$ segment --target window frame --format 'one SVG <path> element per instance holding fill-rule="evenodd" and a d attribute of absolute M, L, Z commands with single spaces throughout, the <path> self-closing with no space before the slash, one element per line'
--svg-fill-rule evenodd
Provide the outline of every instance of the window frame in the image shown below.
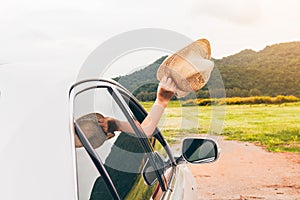
<path fill-rule="evenodd" d="M 81 93 L 93 89 L 106 87 L 111 95 L 121 109 L 125 116 L 128 121 L 138 136 L 138 138 L 150 162 L 153 166 L 158 179 L 159 185 L 162 191 L 167 191 L 167 185 L 163 174 L 159 174 L 159 171 L 154 159 L 153 148 L 149 140 L 144 133 L 141 128 L 137 126 L 134 122 L 135 117 L 131 110 L 121 95 L 120 91 L 130 97 L 130 99 L 143 113 L 147 115 L 147 113 L 144 109 L 136 100 L 131 94 L 131 93 L 117 83 L 109 80 L 103 79 L 89 79 L 77 83 L 71 86 L 69 93 L 70 117 L 70 129 L 73 147 L 72 146 L 73 160 L 75 185 L 76 185 L 76 199 L 78 199 L 79 194 L 78 185 L 77 168 L 76 159 L 77 161 L 75 147 L 74 134 L 76 134 L 80 140 L 100 175 L 102 176 L 105 183 L 114 199 L 120 199 L 118 192 L 108 173 L 105 168 L 103 163 L 94 149 L 80 128 L 77 124 L 74 118 L 74 101 L 77 95 Z"/>

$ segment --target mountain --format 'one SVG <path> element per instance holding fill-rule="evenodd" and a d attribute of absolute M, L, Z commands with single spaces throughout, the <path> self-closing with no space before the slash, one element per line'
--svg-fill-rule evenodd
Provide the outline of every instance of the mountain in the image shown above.
<path fill-rule="evenodd" d="M 140 70 L 136 71 L 131 74 L 115 78 L 116 82 L 117 81 L 130 91 L 141 100 L 153 100 L 155 99 L 157 86 L 158 86 L 158 82 L 156 78 L 156 72 L 161 63 L 164 61 L 167 56 L 163 56 L 151 64 L 144 68 Z M 145 96 L 145 99 L 143 97 L 141 96 Z"/>
<path fill-rule="evenodd" d="M 300 97 L 300 42 L 289 42 L 287 43 L 283 43 L 271 45 L 266 47 L 262 50 L 257 52 L 250 49 L 244 50 L 236 54 L 220 59 L 212 59 L 215 63 L 216 68 L 219 70 L 223 80 L 227 96 L 247 96 L 266 95 L 270 96 L 285 95 L 292 95 Z M 119 82 L 136 95 L 140 100 L 150 100 L 155 99 L 155 94 L 158 82 L 156 79 L 156 72 L 159 66 L 167 56 L 165 56 L 160 58 L 145 68 L 128 75 L 116 78 Z M 203 89 L 197 92 L 197 97 L 208 97 L 209 95 L 206 86 Z"/>
<path fill-rule="evenodd" d="M 284 43 L 268 46 L 262 50 L 257 52 L 250 50 L 245 50 L 231 56 L 229 56 L 219 60 L 215 60 L 215 64 L 219 69 L 222 76 L 225 87 L 228 90 L 235 88 L 246 91 L 254 90 L 263 95 L 275 96 L 280 95 L 291 95 L 300 96 L 300 42 L 290 42 L 288 43 Z"/>

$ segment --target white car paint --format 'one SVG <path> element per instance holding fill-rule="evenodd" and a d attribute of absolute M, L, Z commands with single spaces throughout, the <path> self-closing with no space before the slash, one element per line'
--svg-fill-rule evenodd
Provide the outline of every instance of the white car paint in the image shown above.
<path fill-rule="evenodd" d="M 70 71 L 52 67 L 30 66 L 15 64 L 8 64 L 0 67 L 0 88 L 1 92 L 0 103 L 0 158 L 1 162 L 0 167 L 0 199 L 14 200 L 15 199 L 47 200 L 60 199 L 64 200 L 69 199 L 75 199 L 75 183 L 73 179 L 74 170 L 69 129 L 69 119 L 68 92 L 71 84 L 75 82 L 76 74 Z"/>
<path fill-rule="evenodd" d="M 175 185 L 174 186 L 173 191 L 171 194 L 170 199 L 175 200 L 194 200 L 198 199 L 197 194 L 197 188 L 195 180 L 191 172 L 188 168 L 186 164 L 180 164 L 182 165 L 178 165 L 176 169 Z"/>

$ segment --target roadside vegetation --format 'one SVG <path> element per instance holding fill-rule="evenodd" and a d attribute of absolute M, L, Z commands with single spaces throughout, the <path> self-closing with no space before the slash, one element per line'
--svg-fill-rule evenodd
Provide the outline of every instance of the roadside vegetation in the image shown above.
<path fill-rule="evenodd" d="M 170 143 L 176 143 L 180 138 L 196 134 L 215 134 L 212 127 L 210 129 L 213 113 L 219 110 L 218 109 L 225 113 L 221 135 L 225 136 L 226 139 L 233 140 L 252 142 L 258 145 L 263 146 L 266 150 L 274 152 L 293 152 L 300 153 L 300 102 L 273 104 L 259 103 L 261 104 L 241 104 L 237 105 L 233 104 L 229 105 L 193 106 L 186 106 L 185 102 L 176 101 L 172 101 L 165 113 L 164 123 L 161 129 Z M 149 110 L 153 102 L 146 102 L 142 104 Z M 194 116 L 186 121 L 182 119 L 190 116 Z M 197 122 L 190 125 L 188 120 Z"/>
<path fill-rule="evenodd" d="M 195 99 L 187 100 L 183 102 L 182 106 L 205 106 L 214 104 L 215 105 L 225 105 L 223 104 L 230 105 L 251 104 L 280 104 L 294 102 L 299 102 L 300 98 L 298 98 L 294 96 L 284 96 L 280 95 L 275 97 L 265 96 L 261 96 L 241 97 L 224 98 L 212 99 L 208 98 L 202 99 Z"/>
<path fill-rule="evenodd" d="M 300 102 L 296 103 L 288 103 L 277 105 L 236 105 L 226 106 L 226 115 L 222 135 L 226 136 L 226 139 L 252 142 L 258 145 L 265 147 L 268 151 L 279 152 L 296 152 L 300 153 Z"/>

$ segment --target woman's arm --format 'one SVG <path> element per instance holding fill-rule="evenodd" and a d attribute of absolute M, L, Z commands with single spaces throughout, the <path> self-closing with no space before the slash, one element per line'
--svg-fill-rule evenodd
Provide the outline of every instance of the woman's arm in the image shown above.
<path fill-rule="evenodd" d="M 150 111 L 141 124 L 141 127 L 147 136 L 147 137 L 151 137 L 163 113 L 169 102 L 174 95 L 175 94 L 176 86 L 172 79 L 167 77 L 163 77 L 158 86 L 156 99 Z M 134 132 L 132 128 L 128 122 L 123 121 L 119 121 L 115 119 L 109 117 L 105 117 L 98 120 L 100 124 L 100 125 L 105 132 L 109 132 L 120 131 L 129 132 L 133 133 Z"/>
<path fill-rule="evenodd" d="M 176 86 L 172 79 L 167 77 L 163 77 L 158 87 L 156 100 L 155 101 L 150 111 L 146 117 L 141 124 L 141 126 L 147 136 L 147 137 L 151 137 L 160 119 L 163 114 L 164 110 L 167 106 L 169 102 L 174 95 L 175 94 Z"/>

